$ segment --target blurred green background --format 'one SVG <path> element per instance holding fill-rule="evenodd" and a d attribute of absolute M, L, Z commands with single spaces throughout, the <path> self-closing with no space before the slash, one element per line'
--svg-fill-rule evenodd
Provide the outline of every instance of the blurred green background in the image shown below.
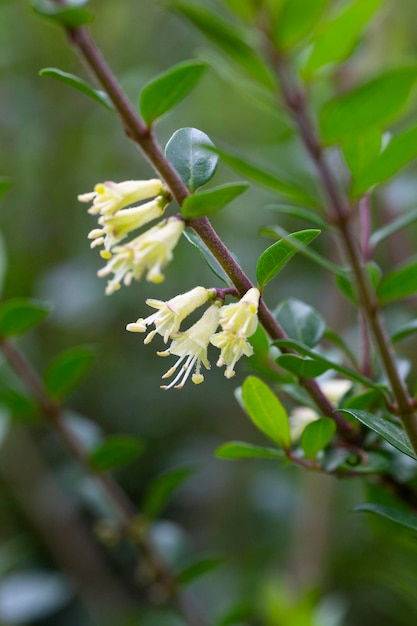
<path fill-rule="evenodd" d="M 95 345 L 97 357 L 89 375 L 67 402 L 73 421 L 86 437 L 95 438 L 96 432 L 137 434 L 146 441 L 145 455 L 116 475 L 139 508 L 150 480 L 162 471 L 179 466 L 192 466 L 196 472 L 178 493 L 153 529 L 154 540 L 174 567 L 202 556 L 221 556 L 225 564 L 190 586 L 203 610 L 216 619 L 241 604 L 242 616 L 229 624 L 300 626 L 310 624 L 310 606 L 318 606 L 315 624 L 322 626 L 401 626 L 416 624 L 416 539 L 397 534 L 395 526 L 351 514 L 352 507 L 365 499 L 361 480 L 340 482 L 287 469 L 264 460 L 230 463 L 213 458 L 216 447 L 231 439 L 262 441 L 232 395 L 249 368 L 239 363 L 237 378 L 226 382 L 221 371 L 214 367 L 203 385 L 165 393 L 158 388 L 167 364 L 155 355 L 155 345 L 143 346 L 141 337 L 124 332 L 125 324 L 148 314 L 145 298 L 167 299 L 198 285 L 221 286 L 195 250 L 182 240 L 162 285 L 135 284 L 109 297 L 104 296 L 105 282 L 95 276 L 102 263 L 85 238 L 96 222 L 76 199 L 100 181 L 150 178 L 154 174 L 135 146 L 127 139 L 114 116 L 67 86 L 37 75 L 41 68 L 51 66 L 89 78 L 59 29 L 36 16 L 24 0 L 0 0 L 0 174 L 12 178 L 13 186 L 1 203 L 0 223 L 9 260 L 2 297 L 32 297 L 52 303 L 50 319 L 19 343 L 40 372 L 58 352 L 76 345 Z M 75 626 L 141 624 L 148 626 L 177 626 L 184 623 L 168 610 L 152 608 L 144 594 L 138 596 L 133 585 L 135 562 L 129 547 L 103 549 L 90 531 L 95 515 L 106 518 L 104 499 L 67 454 L 58 440 L 39 423 L 22 416 L 2 439 L 0 466 L 0 625 Z M 259 104 L 242 84 L 229 82 L 225 67 L 209 70 L 196 90 L 156 127 L 162 145 L 178 127 L 192 126 L 271 168 L 291 169 L 294 175 L 312 178 L 311 170 L 281 114 Z M 156 2 L 98 0 L 90 2 L 96 16 L 91 32 L 134 103 L 148 80 L 177 62 L 198 56 L 212 59 L 212 51 L 188 24 Z M 414 0 L 388 1 L 346 70 L 360 76 L 416 55 L 417 8 Z M 278 218 L 264 207 L 277 199 L 255 187 L 213 219 L 214 225 L 252 278 L 257 256 L 270 242 L 257 236 L 260 227 Z M 299 258 L 270 287 L 266 297 L 273 307 L 286 297 L 298 297 L 317 307 L 333 327 L 348 334 L 356 313 L 339 305 L 332 279 Z M 415 205 L 416 184 L 411 172 L 401 186 L 392 185 L 386 194 L 401 208 Z M 224 166 L 220 166 L 213 184 L 239 178 Z M 416 235 L 410 228 L 404 243 L 411 249 Z M 328 81 L 318 88 L 318 97 L 332 89 Z M 287 229 L 304 227 L 287 219 L 282 222 Z"/>

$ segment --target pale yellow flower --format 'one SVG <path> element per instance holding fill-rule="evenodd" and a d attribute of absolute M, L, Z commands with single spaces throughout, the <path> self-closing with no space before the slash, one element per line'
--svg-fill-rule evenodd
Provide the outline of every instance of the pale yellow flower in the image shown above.
<path fill-rule="evenodd" d="M 220 349 L 221 353 L 217 363 L 219 367 L 225 365 L 227 366 L 224 374 L 226 378 L 232 378 L 235 374 L 234 367 L 237 361 L 244 355 L 248 357 L 253 354 L 253 347 L 243 338 L 238 337 L 235 333 L 228 331 L 223 331 L 212 336 L 210 340 L 210 343 Z"/>
<path fill-rule="evenodd" d="M 330 380 L 318 381 L 321 390 L 326 397 L 330 402 L 337 405 L 342 398 L 352 387 L 353 383 L 346 379 L 332 379 Z"/>
<path fill-rule="evenodd" d="M 246 338 L 251 336 L 256 330 L 258 322 L 258 316 L 257 316 L 260 293 L 257 288 L 251 288 L 238 302 L 228 305 L 222 307 L 221 314 L 220 323 L 224 331 L 228 331 L 233 333 L 240 338 Z"/>
<path fill-rule="evenodd" d="M 164 189 L 163 184 L 159 179 L 151 179 L 143 181 L 125 181 L 120 183 L 116 183 L 111 181 L 100 183 L 95 186 L 94 191 L 79 195 L 78 200 L 82 202 L 93 202 L 92 206 L 88 209 L 88 213 L 105 215 L 112 214 L 123 208 L 146 199 L 160 195 Z"/>

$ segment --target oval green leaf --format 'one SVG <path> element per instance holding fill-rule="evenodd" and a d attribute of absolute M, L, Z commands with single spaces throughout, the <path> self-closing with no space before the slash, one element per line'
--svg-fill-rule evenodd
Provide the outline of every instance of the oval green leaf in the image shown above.
<path fill-rule="evenodd" d="M 228 286 L 233 286 L 233 283 L 203 240 L 201 239 L 197 233 L 190 228 L 186 228 L 183 233 L 186 238 L 199 252 L 213 273 Z"/>
<path fill-rule="evenodd" d="M 408 262 L 404 265 L 395 270 L 383 278 L 378 289 L 378 298 L 382 304 L 402 299 L 417 294 L 417 259 Z"/>
<path fill-rule="evenodd" d="M 393 507 L 379 504 L 369 503 L 365 503 L 354 508 L 353 511 L 355 512 L 372 513 L 381 516 L 413 531 L 417 531 L 417 516 L 411 513 L 397 509 Z"/>
<path fill-rule="evenodd" d="M 113 110 L 114 108 L 109 96 L 103 91 L 95 89 L 84 80 L 74 75 L 55 68 L 48 67 L 43 69 L 39 72 L 39 76 L 48 76 L 67 84 L 87 96 L 99 103 L 109 110 Z"/>
<path fill-rule="evenodd" d="M 50 307 L 42 303 L 27 299 L 17 298 L 6 302 L 0 306 L 0 336 L 7 338 L 23 334 L 32 328 L 36 326 L 45 320 L 50 311 Z"/>
<path fill-rule="evenodd" d="M 95 352 L 91 347 L 85 346 L 79 346 L 67 350 L 59 355 L 51 362 L 46 371 L 44 377 L 44 383 L 51 396 L 57 398 L 62 398 L 77 385 L 87 372 L 92 363 L 95 356 Z"/>
<path fill-rule="evenodd" d="M 78 2 L 76 6 L 64 6 L 58 4 L 52 0 L 31 0 L 31 6 L 36 13 L 62 26 L 69 28 L 76 28 L 90 23 L 94 20 L 93 15 L 88 9 L 82 8 L 81 4 L 85 4 L 87 2 Z"/>
<path fill-rule="evenodd" d="M 208 558 L 199 561 L 188 566 L 179 573 L 176 578 L 178 585 L 186 585 L 190 583 L 194 580 L 211 571 L 223 564 L 223 560 L 219 558 Z"/>
<path fill-rule="evenodd" d="M 152 518 L 157 517 L 166 505 L 168 501 L 179 487 L 191 477 L 195 472 L 194 467 L 181 467 L 170 470 L 156 477 L 150 484 L 142 506 L 143 513 Z"/>
<path fill-rule="evenodd" d="M 228 460 L 232 460 L 252 458 L 261 458 L 273 460 L 284 459 L 285 457 L 284 453 L 280 450 L 272 448 L 262 447 L 244 442 L 234 441 L 222 445 L 217 449 L 215 454 L 217 458 Z"/>
<path fill-rule="evenodd" d="M 310 358 L 302 358 L 296 355 L 287 354 L 283 354 L 276 359 L 276 363 L 281 367 L 294 374 L 302 379 L 314 378 L 321 375 L 330 369 L 328 365 Z"/>
<path fill-rule="evenodd" d="M 331 418 L 323 417 L 307 425 L 302 434 L 300 445 L 308 459 L 314 459 L 320 451 L 324 449 L 330 442 L 336 431 L 336 424 Z"/>
<path fill-rule="evenodd" d="M 284 4 L 282 11 L 278 14 L 277 27 L 275 33 L 275 39 L 279 47 L 284 50 L 289 49 L 305 37 L 311 30 L 319 19 L 329 1 L 327 0 L 287 0 Z"/>
<path fill-rule="evenodd" d="M 265 383 L 255 376 L 249 376 L 244 382 L 242 388 L 242 393 L 243 401 L 247 412 L 254 425 L 273 441 L 285 450 L 289 448 L 291 443 L 289 425 L 287 412 L 271 389 Z"/>
<path fill-rule="evenodd" d="M 194 128 L 183 128 L 176 131 L 172 136 L 166 145 L 165 152 L 167 158 L 176 170 L 184 183 L 192 193 L 205 184 L 213 177 L 218 163 L 218 155 L 213 151 L 214 145 L 206 134 L 199 130 Z"/>
<path fill-rule="evenodd" d="M 230 183 L 207 190 L 201 191 L 186 198 L 181 208 L 181 213 L 185 219 L 196 219 L 205 216 L 222 209 L 236 198 L 247 190 L 249 186 L 247 183 Z"/>
<path fill-rule="evenodd" d="M 108 437 L 95 448 L 89 455 L 89 465 L 94 471 L 101 472 L 105 472 L 114 470 L 129 464 L 142 454 L 144 447 L 142 440 L 136 437 L 121 435 L 116 435 Z"/>
<path fill-rule="evenodd" d="M 318 344 L 324 333 L 326 326 L 323 318 L 313 307 L 297 299 L 288 299 L 280 304 L 276 310 L 275 317 L 289 338 L 299 341 L 307 346 L 312 347 Z"/>

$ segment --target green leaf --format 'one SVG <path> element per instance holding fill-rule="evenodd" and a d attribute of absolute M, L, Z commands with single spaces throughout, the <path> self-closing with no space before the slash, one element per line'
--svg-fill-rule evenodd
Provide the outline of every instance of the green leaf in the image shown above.
<path fill-rule="evenodd" d="M 319 19 L 329 1 L 327 0 L 287 0 L 284 5 L 282 10 L 278 16 L 277 27 L 274 34 L 276 42 L 281 49 L 285 50 L 290 48 L 306 37 Z"/>
<path fill-rule="evenodd" d="M 31 4 L 33 9 L 36 13 L 53 21 L 65 27 L 72 28 L 76 28 L 92 22 L 94 18 L 92 13 L 87 9 L 81 7 L 80 5 L 87 3 L 85 2 L 73 2 L 73 7 L 69 3 L 65 6 L 59 5 L 52 0 L 31 0 Z"/>
<path fill-rule="evenodd" d="M 32 328 L 43 322 L 46 318 L 50 311 L 50 307 L 42 303 L 32 300 L 21 298 L 16 298 L 7 301 L 0 305 L 0 336 L 7 338 L 23 334 Z"/>
<path fill-rule="evenodd" d="M 141 93 L 139 102 L 140 112 L 147 125 L 151 126 L 153 122 L 168 112 L 187 96 L 190 91 L 196 86 L 207 68 L 207 63 L 197 60 L 180 63 L 173 67 L 168 71 L 160 75 L 144 87 Z"/>
<path fill-rule="evenodd" d="M 255 15 L 256 9 L 251 0 L 222 0 L 229 8 L 233 12 L 242 19 L 249 20 Z"/>
<path fill-rule="evenodd" d="M 254 425 L 273 441 L 285 450 L 289 448 L 291 444 L 288 417 L 285 409 L 276 396 L 266 384 L 258 378 L 254 376 L 250 376 L 243 382 L 242 393 L 243 401 L 247 412 Z"/>
<path fill-rule="evenodd" d="M 351 134 L 362 133 L 371 128 L 383 128 L 395 121 L 405 108 L 411 92 L 417 78 L 417 68 L 413 66 L 408 66 L 389 71 L 347 93 L 332 100 L 323 107 L 320 117 L 320 124 L 322 137 L 327 144 L 336 143 Z"/>
<path fill-rule="evenodd" d="M 348 358 L 354 366 L 359 369 L 356 355 L 352 351 L 352 350 L 344 339 L 340 335 L 339 333 L 328 327 L 327 327 L 323 335 L 325 339 L 339 348 Z"/>
<path fill-rule="evenodd" d="M 335 275 L 336 283 L 339 288 L 346 298 L 356 305 L 359 303 L 359 298 L 356 292 L 356 282 L 351 270 L 346 269 L 344 275 Z M 375 292 L 380 282 L 382 276 L 382 272 L 378 265 L 372 261 L 366 264 L 365 269 L 369 279 L 369 281 Z"/>
<path fill-rule="evenodd" d="M 11 188 L 12 184 L 11 180 L 5 177 L 0 177 L 0 198 Z"/>
<path fill-rule="evenodd" d="M 223 560 L 219 558 L 208 558 L 199 561 L 188 566 L 179 573 L 176 578 L 178 585 L 186 585 L 201 576 L 212 571 L 218 567 L 223 564 Z"/>
<path fill-rule="evenodd" d="M 275 317 L 290 339 L 294 339 L 310 347 L 316 346 L 322 337 L 326 327 L 325 323 L 322 317 L 314 308 L 299 300 L 295 299 L 288 299 L 280 304 L 275 313 Z"/>
<path fill-rule="evenodd" d="M 357 182 L 370 165 L 377 159 L 381 151 L 382 139 L 382 132 L 377 128 L 369 128 L 361 134 L 355 134 L 344 137 L 342 141 L 342 151 L 346 162 L 352 174 L 354 180 L 353 189 L 354 194 L 357 184 Z"/>
<path fill-rule="evenodd" d="M 331 63 L 340 63 L 349 57 L 355 47 L 361 32 L 368 22 L 385 0 L 356 0 L 346 7 L 340 13 L 323 25 L 315 37 L 309 53 L 302 69 L 303 76 L 312 77 L 320 68 Z"/>
<path fill-rule="evenodd" d="M 176 490 L 195 473 L 195 468 L 189 467 L 183 467 L 175 468 L 156 477 L 150 484 L 142 506 L 143 513 L 152 518 L 156 518 L 161 512 Z"/>
<path fill-rule="evenodd" d="M 356 512 L 372 513 L 383 517 L 414 531 L 417 531 L 417 518 L 414 514 L 403 511 L 390 506 L 383 505 L 381 504 L 365 503 L 354 508 L 353 511 Z"/>
<path fill-rule="evenodd" d="M 402 327 L 391 336 L 391 341 L 395 343 L 417 332 L 417 320 L 413 320 Z"/>
<path fill-rule="evenodd" d="M 114 108 L 110 99 L 106 92 L 94 88 L 82 79 L 74 75 L 55 68 L 48 67 L 40 70 L 39 75 L 42 76 L 48 76 L 67 84 L 87 96 L 99 103 L 109 110 L 113 110 Z"/>
<path fill-rule="evenodd" d="M 417 220 L 417 208 L 407 212 L 391 222 L 377 230 L 372 234 L 369 240 L 369 243 L 372 248 L 376 248 L 379 243 L 398 231 L 412 223 Z"/>
<path fill-rule="evenodd" d="M 214 274 L 228 286 L 234 286 L 231 280 L 225 272 L 222 267 L 202 239 L 190 228 L 186 228 L 183 234 L 190 243 L 199 251 L 203 258 Z"/>
<path fill-rule="evenodd" d="M 408 297 L 417 293 L 417 259 L 408 262 L 404 265 L 398 268 L 383 278 L 378 289 L 378 297 L 381 303 L 383 304 Z"/>
<path fill-rule="evenodd" d="M 44 383 L 49 393 L 56 398 L 62 398 L 77 385 L 87 372 L 90 367 L 95 356 L 94 350 L 91 347 L 85 346 L 71 348 L 60 354 L 51 362 L 46 371 L 44 377 Z"/>
<path fill-rule="evenodd" d="M 234 441 L 222 445 L 217 449 L 215 454 L 217 458 L 231 460 L 251 458 L 261 458 L 275 460 L 280 459 L 284 459 L 285 457 L 284 453 L 280 450 L 250 444 L 245 442 Z"/>
<path fill-rule="evenodd" d="M 358 456 L 357 462 L 353 463 L 348 460 L 352 457 L 348 457 L 345 462 L 341 465 L 341 469 L 348 471 L 353 471 L 360 474 L 385 473 L 389 472 L 391 464 L 388 455 L 366 450 L 366 462 L 361 460 Z"/>
<path fill-rule="evenodd" d="M 290 245 L 289 241 L 295 240 L 305 246 L 312 242 L 320 233 L 321 231 L 317 229 L 309 229 L 290 234 L 287 238 L 277 242 L 264 251 L 259 258 L 257 263 L 256 274 L 259 287 L 262 290 L 268 282 L 274 278 L 297 252 L 294 247 Z"/>
<path fill-rule="evenodd" d="M 302 220 L 307 222 L 311 225 L 315 226 L 322 230 L 334 231 L 334 228 L 313 210 L 296 206 L 284 205 L 268 205 L 266 208 L 275 212 Z"/>
<path fill-rule="evenodd" d="M 129 464 L 142 454 L 144 447 L 142 440 L 136 437 L 121 435 L 115 435 L 108 437 L 95 448 L 89 455 L 89 465 L 94 471 L 105 472 L 114 470 Z"/>
<path fill-rule="evenodd" d="M 174 2 L 170 1 L 168 6 L 179 12 L 192 22 L 208 39 L 216 45 L 242 70 L 253 80 L 269 90 L 275 89 L 275 81 L 267 67 L 252 47 L 245 40 L 245 36 L 236 26 L 226 22 L 223 18 L 218 17 L 213 11 L 184 2 L 176 1 Z"/>
<path fill-rule="evenodd" d="M 276 359 L 276 363 L 281 367 L 291 372 L 302 379 L 307 379 L 319 376 L 330 369 L 328 365 L 316 360 L 307 358 L 307 360 L 296 355 L 288 354 L 283 354 Z"/>
<path fill-rule="evenodd" d="M 186 198 L 181 208 L 181 213 L 185 219 L 194 219 L 205 216 L 222 209 L 236 198 L 247 190 L 249 186 L 247 183 L 229 183 L 207 190 L 201 191 Z"/>
<path fill-rule="evenodd" d="M 302 434 L 300 445 L 308 459 L 314 459 L 320 451 L 326 447 L 330 442 L 336 430 L 336 424 L 331 418 L 323 417 L 307 425 Z"/>
<path fill-rule="evenodd" d="M 341 409 L 341 411 L 350 414 L 362 423 L 378 434 L 396 448 L 413 459 L 417 460 L 417 456 L 413 449 L 405 432 L 402 428 L 389 420 L 370 413 L 366 411 L 350 409 Z"/>
<path fill-rule="evenodd" d="M 183 128 L 176 131 L 172 136 L 166 145 L 165 152 L 167 158 L 173 166 L 188 189 L 192 192 L 208 182 L 214 176 L 218 161 L 218 156 L 213 150 L 214 145 L 206 134 L 199 130 L 194 128 Z"/>

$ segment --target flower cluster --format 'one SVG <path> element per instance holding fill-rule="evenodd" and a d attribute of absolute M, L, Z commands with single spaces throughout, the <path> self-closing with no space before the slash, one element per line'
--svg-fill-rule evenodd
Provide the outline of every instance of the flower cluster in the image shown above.
<path fill-rule="evenodd" d="M 225 375 L 228 379 L 234 375 L 234 366 L 242 355 L 251 356 L 254 350 L 247 340 L 256 331 L 258 320 L 257 313 L 260 294 L 257 288 L 250 289 L 239 302 L 224 306 L 215 289 L 197 287 L 187 293 L 179 295 L 166 302 L 148 299 L 147 304 L 158 311 L 144 319 L 140 318 L 134 323 L 128 324 L 127 329 L 132 332 L 147 332 L 149 326 L 155 326 L 145 337 L 144 343 L 149 343 L 157 333 L 162 336 L 165 343 L 172 339 L 170 346 L 165 350 L 156 354 L 165 357 L 172 355 L 178 356 L 176 363 L 164 374 L 163 378 L 169 378 L 175 374 L 174 379 L 167 385 L 162 386 L 163 389 L 182 388 L 192 372 L 191 379 L 197 385 L 205 380 L 201 370 L 201 365 L 210 370 L 207 352 L 210 343 L 222 350 L 216 365 L 221 366 L 226 365 Z M 184 332 L 179 330 L 182 321 L 209 300 L 212 301 L 200 319 Z M 215 333 L 220 325 L 222 329 L 220 333 Z"/>
<path fill-rule="evenodd" d="M 127 243 L 120 244 L 130 233 L 162 216 L 168 203 L 167 193 L 161 181 L 155 178 L 147 181 L 126 181 L 121 183 L 107 182 L 96 185 L 93 192 L 79 195 L 78 199 L 83 202 L 93 202 L 87 212 L 99 216 L 98 221 L 99 227 L 90 231 L 88 238 L 92 240 L 91 247 L 104 246 L 101 256 L 109 262 L 97 274 L 101 277 L 113 274 L 113 278 L 108 283 L 105 294 L 109 295 L 120 288 L 121 281 L 128 286 L 133 279 L 140 280 L 145 271 L 147 281 L 158 283 L 165 279 L 162 271 L 172 258 L 172 253 L 185 227 L 184 221 L 176 217 L 167 218 Z M 137 205 L 137 203 L 154 198 L 144 204 Z"/>

